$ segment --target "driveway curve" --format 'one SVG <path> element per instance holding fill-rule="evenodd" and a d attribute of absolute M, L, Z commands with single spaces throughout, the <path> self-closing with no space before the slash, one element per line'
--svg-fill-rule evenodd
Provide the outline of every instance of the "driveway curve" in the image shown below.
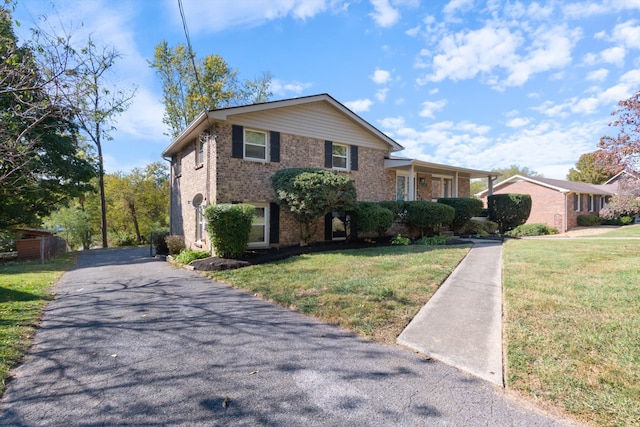
<path fill-rule="evenodd" d="M 502 389 L 439 362 L 428 360 L 404 348 L 368 342 L 342 330 L 259 299 L 252 295 L 149 257 L 147 249 L 101 249 L 81 254 L 77 267 L 65 274 L 55 287 L 56 299 L 49 304 L 26 362 L 16 369 L 0 404 L 0 426 L 120 426 L 127 425 L 226 426 L 415 426 L 430 425 L 457 426 L 566 425 L 512 397 Z"/>

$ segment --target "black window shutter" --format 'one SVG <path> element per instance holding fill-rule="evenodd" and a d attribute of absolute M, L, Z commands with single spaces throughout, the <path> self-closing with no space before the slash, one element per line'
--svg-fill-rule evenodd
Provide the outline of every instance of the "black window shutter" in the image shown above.
<path fill-rule="evenodd" d="M 280 212 L 280 208 L 278 204 L 274 202 L 271 202 L 269 208 L 269 223 L 270 221 L 269 228 L 269 243 L 279 243 L 279 226 Z"/>
<path fill-rule="evenodd" d="M 325 215 L 325 240 L 329 241 L 333 239 L 332 226 L 333 214 L 334 213 L 330 212 L 329 213 Z"/>
<path fill-rule="evenodd" d="M 270 162 L 280 162 L 280 133 L 272 131 L 270 134 Z"/>
<path fill-rule="evenodd" d="M 351 164 L 350 166 L 351 170 L 357 171 L 358 169 L 358 146 L 352 145 L 351 146 L 351 158 L 350 160 Z"/>
<path fill-rule="evenodd" d="M 333 143 L 330 141 L 326 140 L 325 143 L 325 167 L 330 168 L 333 166 L 333 162 L 332 147 Z"/>
<path fill-rule="evenodd" d="M 243 158 L 243 150 L 244 138 L 243 127 L 238 125 L 232 125 L 232 158 Z"/>

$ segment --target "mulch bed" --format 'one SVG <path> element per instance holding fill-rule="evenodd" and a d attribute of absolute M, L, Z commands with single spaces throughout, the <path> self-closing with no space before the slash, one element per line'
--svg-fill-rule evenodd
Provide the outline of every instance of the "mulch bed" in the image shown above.
<path fill-rule="evenodd" d="M 385 237 L 372 240 L 366 239 L 361 239 L 346 241 L 322 242 L 312 243 L 307 246 L 291 246 L 276 248 L 249 250 L 241 259 L 231 259 L 211 257 L 194 261 L 189 265 L 196 270 L 203 271 L 219 271 L 278 261 L 303 254 L 351 249 L 358 249 L 391 245 L 391 237 Z M 459 244 L 464 242 L 454 239 L 447 244 Z"/>

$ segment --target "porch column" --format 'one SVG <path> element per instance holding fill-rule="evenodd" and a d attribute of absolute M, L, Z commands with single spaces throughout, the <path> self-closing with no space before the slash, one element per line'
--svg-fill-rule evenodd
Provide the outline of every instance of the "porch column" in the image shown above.
<path fill-rule="evenodd" d="M 414 180 L 414 167 L 412 164 L 409 170 L 408 185 L 408 199 L 411 201 L 417 200 L 416 199 Z"/>
<path fill-rule="evenodd" d="M 493 194 L 493 178 L 492 176 L 488 176 L 488 196 L 494 195 Z"/>
<path fill-rule="evenodd" d="M 458 172 L 456 171 L 454 176 L 452 192 L 452 197 L 459 197 L 458 188 Z"/>

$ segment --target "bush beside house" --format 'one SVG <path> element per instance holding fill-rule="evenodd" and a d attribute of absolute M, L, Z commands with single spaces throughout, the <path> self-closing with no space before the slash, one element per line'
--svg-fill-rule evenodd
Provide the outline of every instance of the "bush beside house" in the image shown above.
<path fill-rule="evenodd" d="M 470 198 L 438 198 L 437 202 L 453 207 L 455 210 L 455 215 L 451 227 L 453 231 L 459 233 L 463 226 L 470 221 L 473 217 L 477 216 L 482 212 L 483 206 L 482 202 L 478 199 Z"/>
<path fill-rule="evenodd" d="M 488 219 L 498 224 L 500 233 L 503 234 L 525 223 L 529 217 L 532 205 L 531 195 L 525 194 L 507 193 L 509 194 L 495 194 L 487 197 L 488 213 Z"/>
<path fill-rule="evenodd" d="M 216 256 L 223 258 L 239 258 L 244 254 L 247 248 L 253 220 L 253 216 L 255 208 L 251 205 L 247 204 L 219 204 L 208 206 L 205 210 L 205 216 L 207 220 L 207 230 L 209 233 Z"/>

